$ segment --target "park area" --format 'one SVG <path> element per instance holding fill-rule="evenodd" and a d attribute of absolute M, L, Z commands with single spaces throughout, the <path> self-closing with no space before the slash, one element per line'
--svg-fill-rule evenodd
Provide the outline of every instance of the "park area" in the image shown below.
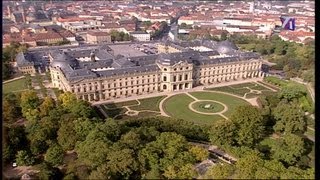
<path fill-rule="evenodd" d="M 10 92 L 18 92 L 23 91 L 28 89 L 28 82 L 26 77 L 23 77 L 23 78 L 15 80 L 8 82 L 3 83 L 3 94 L 6 94 Z"/>
<path fill-rule="evenodd" d="M 111 103 L 99 105 L 96 106 L 104 116 L 108 118 L 121 119 L 130 119 L 130 118 L 139 116 L 140 117 L 146 117 L 159 116 L 160 114 L 159 104 L 162 99 L 166 97 L 167 96 L 156 96 L 158 97 L 153 97 L 149 98 L 139 99 L 128 101 L 115 103 Z"/>
<path fill-rule="evenodd" d="M 161 96 L 142 99 L 138 99 L 122 102 L 102 104 L 96 106 L 104 117 L 124 120 L 132 118 L 156 116 L 166 115 L 174 118 L 187 120 L 194 123 L 204 125 L 212 124 L 220 119 L 228 119 L 234 111 L 236 107 L 243 105 L 247 105 L 257 97 L 273 93 L 277 91 L 261 83 L 254 82 L 246 83 L 207 89 L 201 91 L 186 93 L 177 93 L 166 96 Z"/>

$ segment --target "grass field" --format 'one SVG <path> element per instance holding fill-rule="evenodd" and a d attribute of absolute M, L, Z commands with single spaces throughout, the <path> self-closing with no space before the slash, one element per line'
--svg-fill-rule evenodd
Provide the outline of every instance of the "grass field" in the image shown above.
<path fill-rule="evenodd" d="M 245 88 L 241 88 L 235 89 L 229 86 L 222 86 L 224 87 L 219 87 L 207 89 L 209 90 L 218 91 L 230 93 L 238 96 L 242 97 L 246 94 L 244 93 L 249 93 L 250 91 L 249 89 Z"/>
<path fill-rule="evenodd" d="M 167 99 L 164 103 L 164 109 L 168 115 L 169 115 L 175 118 L 184 119 L 193 122 L 197 124 L 212 124 L 217 120 L 222 119 L 224 118 L 219 115 L 205 115 L 196 113 L 190 110 L 188 107 L 189 104 L 195 100 L 185 94 L 178 94 Z"/>
<path fill-rule="evenodd" d="M 267 91 L 271 91 L 271 90 L 265 87 L 258 84 L 256 84 L 256 86 L 249 87 L 251 88 L 249 89 L 255 90 L 259 90 L 260 91 L 264 90 Z"/>
<path fill-rule="evenodd" d="M 220 112 L 224 110 L 224 106 L 221 105 L 221 104 L 210 101 L 201 101 L 197 102 L 193 104 L 192 103 L 192 108 L 198 111 L 208 113 L 215 113 Z M 205 107 L 208 103 L 209 104 L 214 108 L 210 108 L 206 109 Z"/>
<path fill-rule="evenodd" d="M 27 82 L 26 78 L 21 78 L 23 79 L 20 79 L 6 83 L 3 83 L 3 93 L 5 94 L 10 92 L 14 92 L 26 90 L 28 89 L 27 84 Z"/>
<path fill-rule="evenodd" d="M 242 99 L 238 98 L 228 95 L 220 93 L 210 92 L 191 92 L 190 94 L 200 100 L 213 100 L 218 101 L 228 106 L 228 111 L 227 111 L 223 114 L 228 117 L 235 111 L 236 107 L 240 106 L 241 105 L 246 105 L 250 104 L 246 101 Z"/>
<path fill-rule="evenodd" d="M 129 106 L 136 105 L 139 103 L 135 100 L 131 100 L 133 101 L 128 101 L 116 103 L 112 103 L 106 104 L 104 105 L 108 108 L 120 108 L 124 106 Z"/>
<path fill-rule="evenodd" d="M 160 115 L 160 113 L 153 112 L 149 112 L 145 111 L 143 112 L 139 112 L 138 116 L 141 117 L 145 118 L 146 117 L 154 117 Z"/>
<path fill-rule="evenodd" d="M 138 99 L 138 100 L 140 103 L 140 105 L 132 106 L 130 106 L 130 109 L 138 111 L 145 110 L 156 111 L 160 111 L 159 106 L 160 101 L 167 96 L 159 96 L 157 97 L 148 98 L 142 99 Z"/>
<path fill-rule="evenodd" d="M 231 85 L 229 86 L 235 89 L 239 89 L 247 87 L 253 87 L 257 84 L 249 82 L 247 83 L 238 84 L 234 85 Z"/>
<path fill-rule="evenodd" d="M 107 114 L 108 118 L 113 118 L 118 115 L 123 114 L 127 111 L 125 108 L 121 108 L 109 109 L 105 107 L 107 106 L 101 105 L 101 109 Z"/>

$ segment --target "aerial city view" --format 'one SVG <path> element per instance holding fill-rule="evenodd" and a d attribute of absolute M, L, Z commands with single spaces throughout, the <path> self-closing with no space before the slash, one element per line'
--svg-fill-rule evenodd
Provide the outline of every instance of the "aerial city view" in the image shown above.
<path fill-rule="evenodd" d="M 76 179 L 80 180 L 91 179 L 315 179 L 315 45 L 315 1 L 270 1 L 256 0 L 236 1 L 226 0 L 198 1 L 194 0 L 156 1 L 151 0 L 47 1 L 20 0 L 16 1 L 3 1 L 2 5 L 2 86 L 3 122 L 2 155 L 4 179 Z"/>

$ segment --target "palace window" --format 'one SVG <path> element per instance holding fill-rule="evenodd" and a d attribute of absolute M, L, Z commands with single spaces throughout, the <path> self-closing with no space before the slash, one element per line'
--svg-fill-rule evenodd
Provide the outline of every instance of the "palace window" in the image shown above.
<path fill-rule="evenodd" d="M 164 83 L 165 82 L 167 81 L 167 77 L 165 75 L 163 78 Z"/>

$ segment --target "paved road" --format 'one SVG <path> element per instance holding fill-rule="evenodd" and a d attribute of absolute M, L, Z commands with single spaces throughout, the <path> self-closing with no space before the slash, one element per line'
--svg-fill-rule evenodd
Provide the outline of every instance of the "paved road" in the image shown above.
<path fill-rule="evenodd" d="M 6 83 L 14 81 L 20 79 L 24 78 L 26 76 L 19 76 L 21 77 L 17 77 L 3 82 L 3 84 Z"/>

